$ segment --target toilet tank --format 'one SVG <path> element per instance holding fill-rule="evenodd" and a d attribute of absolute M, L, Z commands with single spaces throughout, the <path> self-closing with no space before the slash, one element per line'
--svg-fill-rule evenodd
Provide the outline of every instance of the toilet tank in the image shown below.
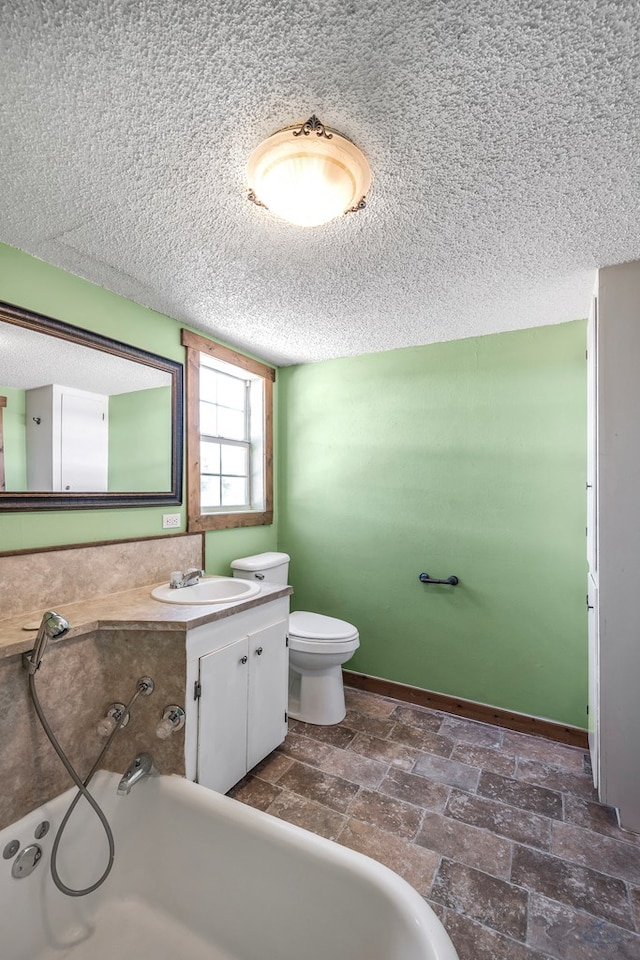
<path fill-rule="evenodd" d="M 288 584 L 289 554 L 276 552 L 267 552 L 234 560 L 230 565 L 233 571 L 233 576 L 249 580 L 257 580 L 284 585 Z"/>

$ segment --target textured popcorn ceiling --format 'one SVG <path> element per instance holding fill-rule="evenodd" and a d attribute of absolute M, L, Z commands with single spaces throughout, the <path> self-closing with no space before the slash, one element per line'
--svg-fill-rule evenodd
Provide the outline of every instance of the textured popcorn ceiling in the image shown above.
<path fill-rule="evenodd" d="M 109 396 L 171 385 L 171 376 L 167 373 L 149 366 L 78 344 L 41 334 L 25 328 L 7 323 L 0 323 L 0 384 L 4 387 L 26 390 L 52 384 L 57 384 Z"/>
<path fill-rule="evenodd" d="M 640 4 L 635 0 L 580 0 L 576 2 L 375 0 L 243 0 L 0 0 L 0 239 L 276 363 L 295 363 L 559 322 L 586 316 L 596 267 L 640 257 Z M 367 209 L 311 231 L 288 226 L 246 200 L 245 162 L 253 147 L 270 132 L 313 113 L 357 142 L 370 159 L 374 181 Z"/>

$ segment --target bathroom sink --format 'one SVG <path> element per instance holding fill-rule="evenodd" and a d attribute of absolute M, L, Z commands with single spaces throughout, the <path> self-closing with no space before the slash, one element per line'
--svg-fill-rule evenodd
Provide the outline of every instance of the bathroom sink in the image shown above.
<path fill-rule="evenodd" d="M 167 583 L 154 588 L 150 593 L 153 598 L 162 602 L 175 604 L 190 605 L 224 603 L 245 600 L 257 595 L 260 591 L 261 584 L 237 578 L 218 576 L 212 576 L 199 580 L 195 585 L 174 589 Z"/>

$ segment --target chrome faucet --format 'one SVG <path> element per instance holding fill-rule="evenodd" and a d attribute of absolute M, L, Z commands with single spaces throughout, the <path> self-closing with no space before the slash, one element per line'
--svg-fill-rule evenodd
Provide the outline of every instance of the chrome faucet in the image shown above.
<path fill-rule="evenodd" d="M 192 586 L 198 583 L 199 579 L 205 575 L 205 571 L 197 568 L 190 568 L 185 572 L 177 571 L 171 572 L 170 585 L 171 589 L 179 589 L 185 587 Z"/>
<path fill-rule="evenodd" d="M 135 757 L 121 779 L 117 789 L 117 794 L 122 797 L 129 794 L 132 787 L 139 781 L 147 776 L 158 776 L 159 772 L 155 767 L 153 760 L 150 754 L 146 753 L 141 753 Z"/>

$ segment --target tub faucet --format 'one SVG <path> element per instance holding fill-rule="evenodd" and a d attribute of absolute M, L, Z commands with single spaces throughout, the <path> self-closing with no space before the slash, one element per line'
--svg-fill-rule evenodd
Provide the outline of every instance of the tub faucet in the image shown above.
<path fill-rule="evenodd" d="M 121 796 L 128 795 L 132 787 L 140 780 L 147 776 L 157 776 L 159 773 L 155 766 L 151 755 L 147 753 L 141 753 L 134 758 L 121 779 L 117 789 L 117 794 Z"/>
<path fill-rule="evenodd" d="M 171 572 L 170 585 L 171 589 L 179 589 L 185 587 L 192 586 L 198 583 L 200 577 L 204 577 L 204 570 L 196 568 L 189 568 L 186 572 L 177 571 Z"/>

